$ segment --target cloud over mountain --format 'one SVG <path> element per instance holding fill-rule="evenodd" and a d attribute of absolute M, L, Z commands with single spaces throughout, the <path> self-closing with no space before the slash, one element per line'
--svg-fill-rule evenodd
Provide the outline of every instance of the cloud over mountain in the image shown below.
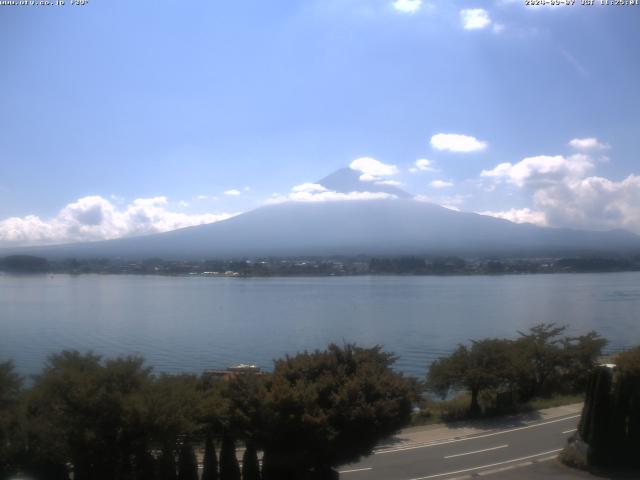
<path fill-rule="evenodd" d="M 350 163 L 350 168 L 361 173 L 360 180 L 366 182 L 382 180 L 385 177 L 392 176 L 398 174 L 399 170 L 396 165 L 386 164 L 370 157 L 361 157 L 354 160 Z"/>
<path fill-rule="evenodd" d="M 286 196 L 278 195 L 272 197 L 265 202 L 268 204 L 275 204 L 289 201 L 298 202 L 320 202 L 341 201 L 364 200 L 369 200 L 392 199 L 397 198 L 397 196 L 385 192 L 367 191 L 338 192 L 330 190 L 319 184 L 315 183 L 303 183 L 292 188 L 290 193 Z"/>
<path fill-rule="evenodd" d="M 542 212 L 532 210 L 529 208 L 522 208 L 520 209 L 513 208 L 503 211 L 482 211 L 477 213 L 488 216 L 505 219 L 515 223 L 529 223 L 541 226 L 547 226 L 546 215 Z"/>
<path fill-rule="evenodd" d="M 314 183 L 306 182 L 293 187 L 287 195 L 274 195 L 265 202 L 269 204 L 282 203 L 287 201 L 298 202 L 321 202 L 377 200 L 404 198 L 410 198 L 409 194 L 398 188 L 401 184 L 399 181 L 388 179 L 384 177 L 398 174 L 398 168 L 394 165 L 389 165 L 368 157 L 362 157 L 351 162 L 350 167 L 341 169 Z"/>
<path fill-rule="evenodd" d="M 521 187 L 544 183 L 560 181 L 564 179 L 579 178 L 594 167 L 594 163 L 590 157 L 582 154 L 576 154 L 568 157 L 557 155 L 553 156 L 543 155 L 525 158 L 515 164 L 507 162 L 499 164 L 491 170 L 482 170 L 481 176 L 506 181 Z"/>
<path fill-rule="evenodd" d="M 43 219 L 35 215 L 28 215 L 24 217 L 13 217 L 0 221 L 0 245 L 28 245 L 62 243 L 110 239 L 130 236 L 164 232 L 180 228 L 214 222 L 232 217 L 230 213 L 214 214 L 209 213 L 199 214 L 188 214 L 170 210 L 167 198 L 163 196 L 136 199 L 124 207 L 120 208 L 101 196 L 85 196 L 65 206 L 54 218 Z"/>

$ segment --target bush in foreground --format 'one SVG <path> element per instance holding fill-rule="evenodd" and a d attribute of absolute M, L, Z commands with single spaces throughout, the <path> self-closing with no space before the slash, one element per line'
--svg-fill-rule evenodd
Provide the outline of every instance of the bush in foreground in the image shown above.
<path fill-rule="evenodd" d="M 161 480 L 194 479 L 196 475 L 194 449 L 205 445 L 205 474 L 208 479 L 241 479 L 233 443 L 237 440 L 247 446 L 244 474 L 246 478 L 259 478 L 256 448 L 265 451 L 263 473 L 265 479 L 323 479 L 336 477 L 333 467 L 368 454 L 380 440 L 408 424 L 416 392 L 415 383 L 392 370 L 394 357 L 380 348 L 361 348 L 354 345 L 330 345 L 327 349 L 302 353 L 277 360 L 272 375 L 240 375 L 229 380 L 212 381 L 190 375 L 154 375 L 139 357 L 104 359 L 91 353 L 65 352 L 51 356 L 29 390 L 23 390 L 11 363 L 0 364 L 0 458 L 3 478 L 19 471 L 42 480 L 68 480 L 72 474 L 76 480 Z M 221 441 L 220 460 L 215 457 L 214 436 Z"/>
<path fill-rule="evenodd" d="M 279 479 L 292 478 L 316 478 L 309 475 L 330 475 L 330 469 L 341 464 L 358 460 L 361 456 L 369 454 L 380 441 L 409 423 L 413 400 L 416 396 L 415 384 L 390 368 L 396 358 L 379 347 L 367 349 L 351 345 L 330 345 L 327 350 L 302 353 L 276 361 L 274 370 L 266 387 L 265 408 L 266 425 L 261 438 L 269 468 L 279 472 Z M 271 480 L 266 473 L 265 480 Z"/>

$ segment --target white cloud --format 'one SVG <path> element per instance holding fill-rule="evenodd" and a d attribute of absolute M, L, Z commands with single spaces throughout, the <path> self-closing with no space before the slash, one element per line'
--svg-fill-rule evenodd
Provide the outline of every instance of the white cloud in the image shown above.
<path fill-rule="evenodd" d="M 422 0 L 395 0 L 392 4 L 393 8 L 398 12 L 411 14 L 415 13 L 421 9 L 422 5 Z"/>
<path fill-rule="evenodd" d="M 320 193 L 308 192 L 304 192 L 290 193 L 289 198 L 294 201 L 311 202 L 340 201 L 361 200 L 392 199 L 398 198 L 396 195 L 380 192 L 355 192 L 343 193 L 331 191 L 318 192 Z"/>
<path fill-rule="evenodd" d="M 111 239 L 135 235 L 157 233 L 205 223 L 210 223 L 230 218 L 234 214 L 191 214 L 169 211 L 166 197 L 141 198 L 119 208 L 105 198 L 98 196 L 87 196 L 65 206 L 53 219 L 42 219 L 34 214 L 23 217 L 13 217 L 0 221 L 0 245 L 28 245 L 62 243 Z"/>
<path fill-rule="evenodd" d="M 440 189 L 452 187 L 454 185 L 452 182 L 440 180 L 435 180 L 429 183 L 432 188 Z"/>
<path fill-rule="evenodd" d="M 502 24 L 494 23 L 493 27 L 492 28 L 493 33 L 498 34 L 503 32 L 505 28 L 506 27 Z"/>
<path fill-rule="evenodd" d="M 182 200 L 180 201 L 179 202 L 179 206 L 184 207 L 188 207 L 190 205 L 189 202 L 185 201 L 186 200 Z"/>
<path fill-rule="evenodd" d="M 374 182 L 376 185 L 380 185 L 397 186 L 401 186 L 403 185 L 402 182 L 395 180 L 382 180 Z"/>
<path fill-rule="evenodd" d="M 460 18 L 464 29 L 468 30 L 472 30 L 483 29 L 491 24 L 491 20 L 489 14 L 486 10 L 479 8 L 474 8 L 472 9 L 464 9 L 460 11 Z"/>
<path fill-rule="evenodd" d="M 197 200 L 206 200 L 210 197 L 206 195 L 199 195 L 195 198 L 197 198 Z"/>
<path fill-rule="evenodd" d="M 417 159 L 415 163 L 416 167 L 420 170 L 425 171 L 432 169 L 431 162 L 430 160 L 426 159 Z"/>
<path fill-rule="evenodd" d="M 415 161 L 414 166 L 409 169 L 409 172 L 414 173 L 416 173 L 420 171 L 427 171 L 431 172 L 438 171 L 432 166 L 432 162 L 427 159 L 423 158 Z"/>
<path fill-rule="evenodd" d="M 517 209 L 513 208 L 505 211 L 488 211 L 476 212 L 481 215 L 485 215 L 508 220 L 515 223 L 529 223 L 541 226 L 548 226 L 546 216 L 544 212 L 531 210 L 530 208 L 525 208 Z"/>
<path fill-rule="evenodd" d="M 479 140 L 472 136 L 457 134 L 450 134 L 440 133 L 432 136 L 430 142 L 432 147 L 437 150 L 466 153 L 470 152 L 481 151 L 487 148 L 487 143 Z"/>
<path fill-rule="evenodd" d="M 237 196 L 241 195 L 241 192 L 239 190 L 235 189 L 230 189 L 230 190 L 223 191 L 224 195 L 231 196 Z"/>
<path fill-rule="evenodd" d="M 343 193 L 329 190 L 325 187 L 319 184 L 311 183 L 304 183 L 293 187 L 288 195 L 282 195 L 275 193 L 264 202 L 268 204 L 276 204 L 289 201 L 300 202 L 317 202 L 340 201 L 363 200 L 396 199 L 396 195 L 391 194 L 384 192 L 378 192 L 356 191 L 347 193 Z"/>
<path fill-rule="evenodd" d="M 539 185 L 543 183 L 555 182 L 567 178 L 576 178 L 582 176 L 595 166 L 589 156 L 576 154 L 566 158 L 560 155 L 552 156 L 543 155 L 526 158 L 515 164 L 507 162 L 498 165 L 490 170 L 482 170 L 481 176 L 487 178 L 501 179 L 521 187 L 528 185 Z"/>
<path fill-rule="evenodd" d="M 288 196 L 274 195 L 265 201 L 266 204 L 277 204 L 290 201 L 299 202 L 318 202 L 341 201 L 368 200 L 373 200 L 396 199 L 396 195 L 383 192 L 355 192 L 343 193 L 327 190 L 323 191 L 303 191 L 291 192 Z"/>
<path fill-rule="evenodd" d="M 575 149 L 582 150 L 600 150 L 609 148 L 609 146 L 600 142 L 597 138 L 591 137 L 587 138 L 577 138 L 573 139 L 569 142 L 569 146 Z"/>
<path fill-rule="evenodd" d="M 604 230 L 621 228 L 630 230 L 640 234 L 640 176 L 630 175 L 621 181 L 613 181 L 606 178 L 595 176 L 561 182 L 553 186 L 536 191 L 533 198 L 534 204 L 539 209 L 545 211 L 547 219 L 551 225 Z"/>
<path fill-rule="evenodd" d="M 292 188 L 292 192 L 307 192 L 312 193 L 328 191 L 325 187 L 319 184 L 311 183 L 303 183 Z"/>
<path fill-rule="evenodd" d="M 360 181 L 368 181 L 372 182 L 381 180 L 385 177 L 395 175 L 399 173 L 397 166 L 390 164 L 385 164 L 371 157 L 360 157 L 351 162 L 350 167 L 353 170 L 361 172 Z"/>
<path fill-rule="evenodd" d="M 490 170 L 484 170 L 480 176 L 499 182 L 504 181 L 530 192 L 532 209 L 526 209 L 491 212 L 482 212 L 516 221 L 520 220 L 551 226 L 602 230 L 624 228 L 640 234 L 640 176 L 632 174 L 619 182 L 598 176 L 590 175 L 596 164 L 592 157 L 583 153 L 579 153 L 566 157 L 558 155 L 554 156 L 538 156 L 526 158 L 515 164 L 503 163 Z M 598 150 L 602 144 L 594 139 L 576 139 L 569 144 L 576 148 Z"/>

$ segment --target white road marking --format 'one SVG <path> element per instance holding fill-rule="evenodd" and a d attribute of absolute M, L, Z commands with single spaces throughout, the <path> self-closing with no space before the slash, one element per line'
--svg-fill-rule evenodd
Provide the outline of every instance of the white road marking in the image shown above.
<path fill-rule="evenodd" d="M 574 415 L 570 416 L 535 424 L 484 434 L 457 439 L 448 440 L 439 442 L 400 447 L 394 449 L 375 451 L 374 455 L 393 453 L 397 452 L 431 447 L 448 444 L 484 438 L 500 435 L 522 430 L 534 428 L 546 425 L 578 418 L 582 415 Z"/>
<path fill-rule="evenodd" d="M 563 449 L 557 449 L 532 455 L 509 460 L 486 465 L 479 466 L 451 472 L 447 472 L 443 473 L 420 477 L 413 478 L 409 480 L 424 480 L 462 473 L 488 468 L 529 459 L 554 453 L 561 451 Z"/>
<path fill-rule="evenodd" d="M 483 476 L 490 475 L 501 472 L 506 471 L 512 470 L 517 468 L 521 468 L 525 466 L 529 466 L 534 464 L 534 461 L 539 463 L 548 461 L 556 459 L 558 455 L 553 455 L 548 457 L 536 458 L 535 460 L 523 462 L 511 465 L 499 467 L 494 469 L 481 471 L 476 474 L 479 476 Z M 471 474 L 467 478 L 472 478 Z"/>
<path fill-rule="evenodd" d="M 457 454 L 446 456 L 443 458 L 447 459 L 474 454 L 505 448 L 506 448 L 510 445 L 506 444 L 504 445 L 498 446 L 475 451 Z"/>
<path fill-rule="evenodd" d="M 372 470 L 371 466 L 367 468 L 364 468 L 348 470 L 343 470 L 338 472 L 339 474 L 352 473 Z"/>
<path fill-rule="evenodd" d="M 577 428 L 572 429 L 561 432 L 564 434 L 572 433 L 573 432 L 577 431 Z"/>

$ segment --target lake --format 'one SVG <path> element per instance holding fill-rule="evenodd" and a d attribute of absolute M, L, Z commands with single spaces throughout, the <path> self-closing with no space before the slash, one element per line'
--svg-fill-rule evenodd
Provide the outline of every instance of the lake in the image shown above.
<path fill-rule="evenodd" d="M 374 276 L 302 278 L 223 278 L 142 276 L 0 275 L 0 360 L 13 359 L 20 373 L 29 374 L 39 371 L 48 354 L 65 349 L 91 350 L 104 355 L 142 354 L 157 371 L 175 372 L 222 368 L 238 363 L 254 363 L 269 370 L 273 358 L 305 349 L 323 348 L 330 342 L 356 342 L 364 347 L 379 344 L 400 356 L 395 368 L 422 378 L 432 360 L 453 350 L 458 343 L 490 336 L 507 337 L 543 321 L 569 325 L 571 335 L 596 330 L 610 340 L 611 351 L 640 344 L 640 273 L 635 273 L 425 277 L 403 276 Z"/>

